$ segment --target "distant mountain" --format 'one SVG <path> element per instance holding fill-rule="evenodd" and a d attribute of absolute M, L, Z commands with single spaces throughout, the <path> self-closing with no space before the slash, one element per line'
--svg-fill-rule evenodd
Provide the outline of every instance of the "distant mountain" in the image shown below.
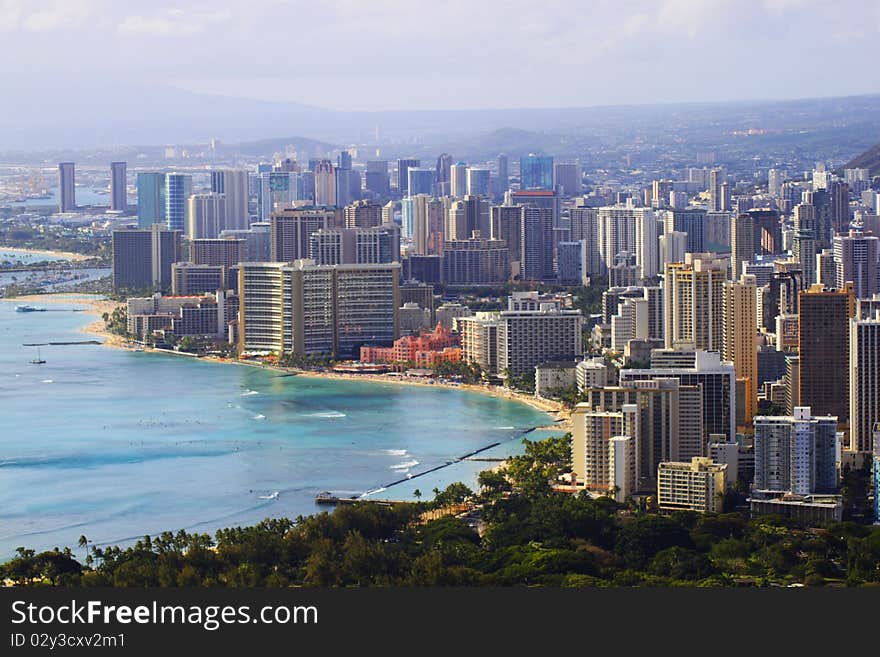
<path fill-rule="evenodd" d="M 305 151 L 312 156 L 322 154 L 328 154 L 335 150 L 339 150 L 342 146 L 327 142 L 300 136 L 292 136 L 288 137 L 277 137 L 237 143 L 230 143 L 220 142 L 217 148 L 218 154 L 231 154 L 258 157 L 273 153 L 283 153 L 291 149 L 301 152 Z"/>
<path fill-rule="evenodd" d="M 871 176 L 880 175 L 880 144 L 876 144 L 861 154 L 857 156 L 845 164 L 842 168 L 869 168 Z"/>

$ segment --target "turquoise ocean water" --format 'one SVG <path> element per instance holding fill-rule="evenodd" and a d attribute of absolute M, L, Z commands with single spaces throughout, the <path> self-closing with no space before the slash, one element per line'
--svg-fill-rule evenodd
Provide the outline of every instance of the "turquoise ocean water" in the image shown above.
<path fill-rule="evenodd" d="M 21 343 L 92 339 L 79 331 L 96 317 L 71 311 L 77 304 L 43 304 L 50 312 L 16 313 L 14 301 L 0 303 L 0 559 L 7 558 L 21 545 L 42 549 L 75 545 L 82 533 L 98 544 L 130 542 L 141 535 L 184 528 L 212 533 L 216 528 L 255 523 L 266 517 L 296 516 L 320 511 L 313 498 L 323 490 L 346 496 L 375 490 L 402 478 L 404 483 L 373 493 L 380 498 L 409 499 L 417 487 L 428 498 L 431 490 L 459 480 L 474 485 L 477 473 L 493 464 L 464 460 L 423 477 L 407 478 L 495 442 L 503 443 L 480 456 L 504 456 L 521 452 L 521 434 L 527 428 L 551 423 L 548 415 L 520 403 L 453 389 L 293 377 L 253 367 L 205 362 L 178 356 L 131 352 L 92 345 L 42 347 L 43 366 L 30 364 L 36 350 Z M 554 433 L 536 432 L 529 437 L 543 437 Z M 277 499 L 262 499 L 278 491 Z"/>

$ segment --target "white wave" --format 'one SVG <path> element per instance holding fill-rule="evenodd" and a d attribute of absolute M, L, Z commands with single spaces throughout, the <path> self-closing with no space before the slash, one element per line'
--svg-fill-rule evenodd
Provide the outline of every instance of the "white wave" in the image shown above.
<path fill-rule="evenodd" d="M 50 384 L 54 382 L 52 379 L 44 379 L 46 380 L 42 380 L 42 383 Z"/>
<path fill-rule="evenodd" d="M 498 430 L 513 430 L 516 428 L 512 426 L 499 426 L 497 427 L 493 427 L 493 429 Z"/>
<path fill-rule="evenodd" d="M 407 455 L 407 449 L 385 449 L 387 450 L 382 450 L 383 454 L 394 456 L 403 456 Z"/>
<path fill-rule="evenodd" d="M 329 419 L 342 418 L 346 417 L 346 414 L 336 411 L 328 411 L 326 412 L 319 412 L 307 414 L 305 415 L 308 417 L 324 418 Z"/>
<path fill-rule="evenodd" d="M 240 394 L 241 397 L 247 396 L 258 395 L 259 393 L 258 391 L 250 390 L 250 389 Z"/>
<path fill-rule="evenodd" d="M 256 414 L 258 415 L 254 415 L 253 418 L 255 420 L 260 420 L 265 419 L 266 416 L 262 414 Z"/>
<path fill-rule="evenodd" d="M 413 459 L 408 461 L 407 461 L 394 465 L 390 466 L 390 469 L 397 470 L 406 470 L 419 464 L 419 461 Z"/>
<path fill-rule="evenodd" d="M 383 492 L 387 490 L 387 488 L 383 487 L 382 487 L 368 491 L 364 493 L 360 496 L 360 499 L 363 499 L 371 495 L 378 493 Z"/>

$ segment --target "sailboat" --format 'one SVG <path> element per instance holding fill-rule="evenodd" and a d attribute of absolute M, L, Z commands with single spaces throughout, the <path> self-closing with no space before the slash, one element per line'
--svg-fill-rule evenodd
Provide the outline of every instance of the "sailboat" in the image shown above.
<path fill-rule="evenodd" d="M 38 351 L 37 358 L 31 360 L 30 363 L 33 364 L 45 364 L 46 360 L 42 359 L 40 353 L 40 349 L 38 346 L 37 349 Z"/>

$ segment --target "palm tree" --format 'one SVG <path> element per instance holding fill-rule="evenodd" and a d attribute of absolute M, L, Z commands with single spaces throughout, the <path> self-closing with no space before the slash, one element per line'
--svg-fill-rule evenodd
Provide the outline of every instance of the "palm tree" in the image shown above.
<path fill-rule="evenodd" d="M 422 496 L 420 489 L 415 489 L 413 492 L 413 496 L 418 500 L 420 500 Z"/>

